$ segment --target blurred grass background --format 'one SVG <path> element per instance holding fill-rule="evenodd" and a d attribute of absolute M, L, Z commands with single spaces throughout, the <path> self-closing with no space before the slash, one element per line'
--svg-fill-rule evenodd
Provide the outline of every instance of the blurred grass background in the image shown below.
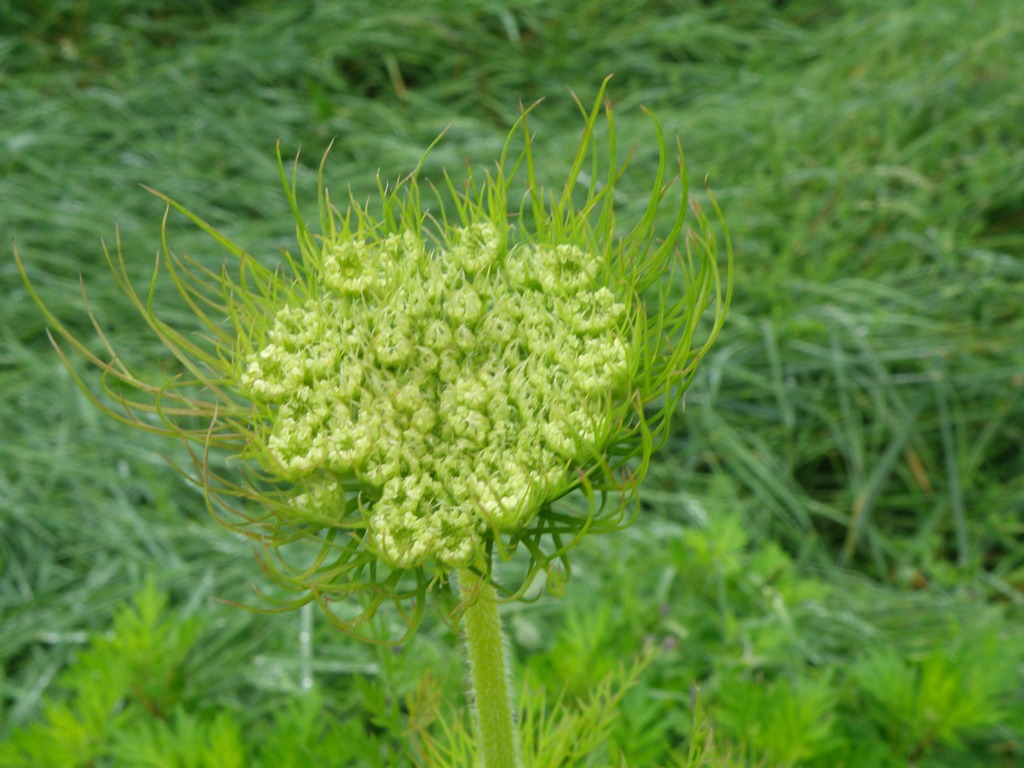
<path fill-rule="evenodd" d="M 167 361 L 107 274 L 100 242 L 120 236 L 131 267 L 144 280 L 158 248 L 162 204 L 139 187 L 143 183 L 178 199 L 264 260 L 293 245 L 293 229 L 277 178 L 274 142 L 299 159 L 307 202 L 313 201 L 315 165 L 332 139 L 328 183 L 361 197 L 415 166 L 428 143 L 451 126 L 424 169 L 428 177 L 493 163 L 521 105 L 544 99 L 533 121 L 541 171 L 560 179 L 581 124 L 569 89 L 586 103 L 609 72 L 621 143 L 636 145 L 634 177 L 642 184 L 657 158 L 645 105 L 681 140 L 697 198 L 708 180 L 725 212 L 737 251 L 736 293 L 728 325 L 687 396 L 687 414 L 647 482 L 644 513 L 629 533 L 586 543 L 565 598 L 513 607 L 509 613 L 522 680 L 559 680 L 577 693 L 651 641 L 664 650 L 624 702 L 615 741 L 635 765 L 668 765 L 687 742 L 698 688 L 718 739 L 749 765 L 1016 765 L 1024 761 L 1024 124 L 1024 17 L 1016 0 L 928 4 L 871 0 L 571 2 L 228 2 L 0 2 L 0 227 L 8 254 L 0 263 L 0 422 L 4 437 L 0 475 L 0 741 L 35 720 L 91 632 L 104 631 L 118 605 L 151 579 L 205 629 L 188 662 L 194 700 L 234 710 L 249 724 L 302 688 L 302 672 L 311 662 L 328 708 L 404 766 L 401 748 L 388 740 L 403 701 L 429 669 L 450 702 L 461 696 L 461 665 L 446 626 L 434 620 L 397 656 L 337 638 L 318 617 L 302 664 L 299 615 L 257 615 L 220 604 L 217 598 L 255 603 L 250 585 L 266 583 L 249 548 L 212 524 L 200 496 L 166 464 L 180 449 L 119 427 L 95 412 L 60 365 L 9 254 L 14 240 L 39 291 L 70 327 L 88 332 L 78 281 L 124 355 L 155 367 Z M 931 659 L 946 659 L 944 681 L 991 716 L 922 715 Z M 223 258 L 210 241 L 175 218 L 171 246 L 216 266 Z M 909 693 L 878 689 L 904 670 Z M 908 738 L 899 718 L 934 725 Z"/>

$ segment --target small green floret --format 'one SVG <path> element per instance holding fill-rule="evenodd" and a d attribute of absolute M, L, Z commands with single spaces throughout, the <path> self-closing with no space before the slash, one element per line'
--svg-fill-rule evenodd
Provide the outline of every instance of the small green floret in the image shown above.
<path fill-rule="evenodd" d="M 572 245 L 508 247 L 506 231 L 486 222 L 453 229 L 446 248 L 431 248 L 409 232 L 373 242 L 327 240 L 312 296 L 300 306 L 287 305 L 276 312 L 264 347 L 245 356 L 241 385 L 247 396 L 273 407 L 274 418 L 264 437 L 272 471 L 289 480 L 303 480 L 304 493 L 291 501 L 299 515 L 339 523 L 352 512 L 345 488 L 354 480 L 368 488 L 365 515 L 370 545 L 390 564 L 407 569 L 434 557 L 447 567 L 464 567 L 479 558 L 487 531 L 506 532 L 526 527 L 572 466 L 589 462 L 608 440 L 610 399 L 621 396 L 628 369 L 628 341 L 623 332 L 627 308 L 597 281 L 603 270 L 602 257 Z"/>

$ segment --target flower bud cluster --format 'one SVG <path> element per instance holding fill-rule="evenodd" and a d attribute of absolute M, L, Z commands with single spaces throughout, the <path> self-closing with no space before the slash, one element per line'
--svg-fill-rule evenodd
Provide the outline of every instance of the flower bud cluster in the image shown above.
<path fill-rule="evenodd" d="M 263 347 L 246 357 L 241 382 L 248 397 L 271 406 L 274 417 L 264 441 L 278 475 L 303 484 L 307 492 L 292 501 L 320 519 L 342 519 L 346 510 L 344 484 L 354 479 L 364 490 L 359 500 L 366 512 L 367 543 L 395 567 L 416 567 L 431 557 L 449 568 L 473 563 L 487 535 L 520 530 L 564 482 L 571 466 L 597 457 L 611 434 L 611 401 L 624 385 L 628 368 L 625 306 L 600 281 L 602 258 L 572 245 L 507 245 L 504 231 L 487 222 L 450 230 L 445 248 L 433 250 L 409 231 L 373 243 L 338 237 L 323 244 L 317 290 L 302 306 L 286 305 L 276 313 Z"/>

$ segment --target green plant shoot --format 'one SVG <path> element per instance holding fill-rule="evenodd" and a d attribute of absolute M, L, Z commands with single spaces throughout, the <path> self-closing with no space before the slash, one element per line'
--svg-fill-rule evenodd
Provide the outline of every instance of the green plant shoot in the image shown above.
<path fill-rule="evenodd" d="M 638 508 L 636 490 L 652 456 L 665 441 L 694 371 L 722 326 L 731 293 L 732 252 L 725 232 L 726 278 L 711 222 L 690 198 L 681 150 L 673 158 L 653 117 L 660 158 L 645 209 L 631 229 L 623 229 L 615 211 L 615 189 L 630 163 L 618 157 L 613 111 L 605 98 L 606 80 L 584 118 L 582 135 L 562 188 L 546 189 L 539 181 L 525 109 L 493 170 L 460 183 L 446 176 L 439 189 L 421 182 L 419 169 L 392 185 L 379 182 L 379 200 L 336 207 L 319 168 L 319 226 L 311 229 L 300 210 L 296 168 L 289 176 L 278 151 L 280 172 L 297 231 L 298 251 L 276 269 L 266 267 L 179 203 L 154 192 L 219 242 L 232 257 L 219 272 L 170 250 L 164 218 L 163 252 L 146 293 L 132 286 L 120 244 L 106 255 L 114 274 L 147 323 L 180 362 L 180 369 L 151 381 L 122 359 L 94 320 L 105 354 L 96 354 L 61 323 L 25 280 L 55 333 L 59 353 L 85 390 L 92 392 L 61 344 L 69 345 L 102 371 L 103 393 L 93 398 L 107 413 L 133 426 L 181 438 L 191 447 L 199 482 L 217 519 L 259 541 L 268 574 L 300 595 L 281 608 L 317 600 L 341 629 L 355 634 L 385 601 L 395 603 L 411 632 L 421 620 L 429 591 L 446 595 L 457 582 L 461 594 L 456 612 L 497 654 L 470 648 L 474 680 L 490 679 L 504 663 L 495 600 L 519 597 L 541 571 L 569 569 L 568 553 L 587 533 L 613 530 L 633 521 Z M 481 759 L 486 767 L 517 765 L 510 708 L 494 724 L 482 713 L 508 694 L 476 690 Z M 153 311 L 153 287 L 165 272 L 207 331 L 200 337 L 170 326 Z M 525 550 L 530 563 L 509 582 L 493 565 Z M 217 451 L 239 460 L 240 473 L 215 472 L 209 457 Z M 603 114 L 608 148 L 599 149 L 596 128 Z M 422 191 L 430 191 L 437 205 L 424 205 Z M 559 503 L 571 493 L 586 503 Z"/>

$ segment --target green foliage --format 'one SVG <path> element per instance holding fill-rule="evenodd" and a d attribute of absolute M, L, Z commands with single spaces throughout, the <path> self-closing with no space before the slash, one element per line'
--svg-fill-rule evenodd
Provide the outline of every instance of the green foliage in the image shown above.
<path fill-rule="evenodd" d="M 98 3 L 0 3 L 0 231 L 15 239 L 43 293 L 74 331 L 90 330 L 77 307 L 81 272 L 114 341 L 155 373 L 170 362 L 143 336 L 101 271 L 96 230 L 111 240 L 115 216 L 134 276 L 148 273 L 162 205 L 137 189 L 140 181 L 212 213 L 209 222 L 272 268 L 293 234 L 281 229 L 273 142 L 302 147 L 311 162 L 333 137 L 332 173 L 362 201 L 376 173 L 395 179 L 449 123 L 449 132 L 423 169 L 425 177 L 493 160 L 522 104 L 546 98 L 535 128 L 570 144 L 578 116 L 565 84 L 584 96 L 607 71 L 622 136 L 646 104 L 682 141 L 693 181 L 708 179 L 729 215 L 741 276 L 721 344 L 688 390 L 685 420 L 649 473 L 638 525 L 619 541 L 592 540 L 571 574 L 553 573 L 565 597 L 508 609 L 521 680 L 545 680 L 549 708 L 565 687 L 569 705 L 650 639 L 663 649 L 625 696 L 607 742 L 637 766 L 771 766 L 750 741 L 787 754 L 763 730 L 802 722 L 807 692 L 824 697 L 832 750 L 817 753 L 821 768 L 1011 768 L 1024 762 L 1024 716 L 1018 648 L 1024 646 L 1024 432 L 1024 315 L 1024 126 L 1019 115 L 1024 28 L 1017 0 L 914 2 L 569 2 L 433 0 L 419 3 Z M 83 715 L 54 680 L 70 664 L 82 633 L 107 629 L 113 607 L 152 574 L 206 623 L 188 659 L 208 690 L 185 698 L 234 712 L 250 759 L 262 737 L 267 765 L 318 765 L 320 737 L 342 761 L 357 749 L 402 764 L 388 736 L 413 717 L 404 699 L 428 673 L 436 702 L 459 700 L 462 676 L 449 633 L 429 614 L 416 644 L 377 656 L 318 631 L 310 661 L 324 690 L 319 705 L 296 695 L 294 725 L 283 725 L 282 691 L 299 691 L 294 628 L 288 621 L 209 605 L 211 594 L 242 603 L 261 577 L 246 544 L 213 535 L 201 499 L 165 466 L 163 446 L 108 429 L 62 374 L 11 262 L 0 267 L 0 423 L 7 438 L 0 468 L 0 740 L 29 727 L 62 701 L 66 734 L 82 728 Z M 565 147 L 553 141 L 536 161 L 540 176 L 563 179 Z M 221 258 L 184 230 L 177 246 L 216 270 Z M 738 709 L 750 696 L 792 702 L 791 715 Z M 987 700 L 972 710 L 944 691 L 956 682 L 968 701 Z M 620 190 L 627 213 L 641 197 L 626 184 Z M 655 160 L 638 147 L 632 165 L 650 170 Z M 302 162 L 299 180 L 312 189 L 316 170 Z M 83 731 L 68 742 L 85 751 L 93 736 Z M 936 708 L 916 712 L 926 689 Z M 998 669 L 1008 688 L 983 681 Z"/>
<path fill-rule="evenodd" d="M 391 744 L 399 734 L 380 730 L 379 736 L 365 730 L 369 718 L 383 724 L 386 720 L 374 714 L 369 696 L 363 700 L 368 706 L 361 717 L 346 719 L 325 716 L 325 703 L 315 690 L 295 696 L 257 717 L 217 702 L 214 691 L 196 673 L 196 644 L 208 642 L 197 619 L 185 619 L 167 608 L 167 598 L 150 583 L 135 596 L 133 603 L 116 611 L 110 632 L 93 634 L 86 648 L 62 674 L 37 721 L 15 730 L 0 746 L 0 766 L 7 768 L 91 768 L 110 765 L 137 768 L 227 768 L 272 767 L 303 768 L 335 761 L 359 760 L 361 765 L 396 766 L 388 754 L 399 753 Z"/>
<path fill-rule="evenodd" d="M 165 615 L 166 599 L 151 583 L 136 596 L 133 607 L 122 608 L 115 616 L 111 637 L 94 636 L 88 647 L 62 675 L 60 684 L 66 695 L 46 703 L 41 721 L 15 733 L 0 751 L 0 764 L 33 766 L 90 765 L 108 753 L 111 743 L 123 739 L 124 731 L 142 719 L 169 719 L 183 701 L 186 682 L 186 661 L 197 639 L 197 625 L 194 621 L 170 622 Z"/>
<path fill-rule="evenodd" d="M 730 751 L 719 749 L 714 736 L 714 730 L 703 709 L 699 697 L 695 697 L 694 704 L 693 723 L 686 751 L 676 751 L 670 758 L 669 768 L 738 768 L 745 765 L 743 761 L 734 757 Z"/>
<path fill-rule="evenodd" d="M 609 736 L 631 765 L 807 766 L 860 768 L 895 767 L 917 759 L 921 765 L 989 766 L 1020 750 L 1021 734 L 1015 725 L 1023 709 L 1017 696 L 1021 658 L 1020 627 L 1000 610 L 978 609 L 970 595 L 923 595 L 899 600 L 897 593 L 855 580 L 830 585 L 804 576 L 792 558 L 773 545 L 757 545 L 735 513 L 717 508 L 704 524 L 662 525 L 656 530 L 662 546 L 653 557 L 648 542 L 635 536 L 606 554 L 615 561 L 611 580 L 570 585 L 584 592 L 579 615 L 572 612 L 545 652 L 530 659 L 528 674 L 533 685 L 558 677 L 554 669 L 568 670 L 569 690 L 580 691 L 592 686 L 604 663 L 627 650 L 628 626 L 640 629 L 649 641 L 659 637 L 662 650 L 627 696 Z M 617 599 L 595 611 L 587 608 L 614 583 Z M 652 582 L 662 585 L 653 595 L 646 590 Z M 647 572 L 643 579 L 630 579 L 629 573 Z"/>
<path fill-rule="evenodd" d="M 603 766 L 611 764 L 621 753 L 610 739 L 624 699 L 630 689 L 638 684 L 641 675 L 652 659 L 650 653 L 627 667 L 620 666 L 601 676 L 584 698 L 574 699 L 564 687 L 552 700 L 548 698 L 550 692 L 544 686 L 524 685 L 520 698 L 519 724 L 524 768 L 558 768 L 562 766 Z M 424 728 L 414 735 L 417 741 L 417 765 L 421 768 L 459 768 L 476 764 L 477 743 L 468 719 L 459 714 L 435 712 L 436 722 L 432 729 Z M 417 704 L 422 711 L 428 711 L 429 700 L 422 700 Z"/>
<path fill-rule="evenodd" d="M 1010 715 L 1009 705 L 1018 689 L 1016 674 L 1023 656 L 1020 647 L 1001 634 L 999 625 L 979 615 L 980 629 L 964 630 L 920 658 L 902 656 L 891 648 L 871 649 L 849 671 L 866 716 L 884 735 L 894 755 L 911 761 L 939 745 L 961 750 L 974 735 L 990 733 Z"/>
<path fill-rule="evenodd" d="M 780 680 L 769 682 L 764 679 L 726 677 L 719 692 L 720 700 L 715 719 L 724 738 L 734 743 L 742 744 L 746 753 L 758 756 L 769 765 L 785 768 L 817 762 L 823 764 L 841 744 L 833 732 L 833 712 L 837 699 L 837 692 L 828 678 L 801 677 L 794 681 Z"/>

